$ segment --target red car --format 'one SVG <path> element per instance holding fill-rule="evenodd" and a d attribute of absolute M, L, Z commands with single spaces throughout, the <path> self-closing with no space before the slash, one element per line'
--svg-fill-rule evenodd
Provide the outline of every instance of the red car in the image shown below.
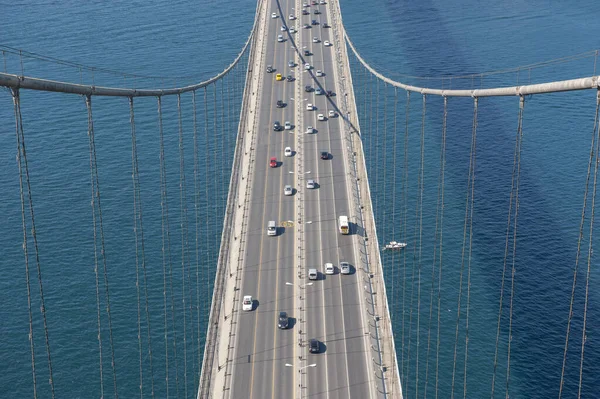
<path fill-rule="evenodd" d="M 273 168 L 276 167 L 277 167 L 277 161 L 276 157 L 271 157 L 270 160 L 269 166 Z"/>

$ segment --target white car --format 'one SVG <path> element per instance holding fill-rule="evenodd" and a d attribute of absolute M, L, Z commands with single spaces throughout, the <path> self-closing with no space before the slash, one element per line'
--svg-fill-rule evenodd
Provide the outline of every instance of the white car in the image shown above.
<path fill-rule="evenodd" d="M 314 108 L 313 104 L 309 103 L 308 103 L 306 107 L 307 110 L 310 111 L 314 110 Z"/>
<path fill-rule="evenodd" d="M 289 32 L 293 34 L 293 33 L 297 33 L 296 32 L 295 26 L 294 28 L 293 26 L 289 28 Z"/>
<path fill-rule="evenodd" d="M 304 65 L 304 69 L 306 70 L 310 70 L 311 68 L 310 64 L 309 63 L 305 63 Z"/>
<path fill-rule="evenodd" d="M 326 263 L 325 266 L 325 274 L 328 275 L 333 275 L 335 271 L 334 267 L 332 263 Z"/>
<path fill-rule="evenodd" d="M 325 76 L 324 75 L 324 74 L 321 70 L 317 70 L 316 72 L 316 76 L 319 77 Z"/>
<path fill-rule="evenodd" d="M 272 19 L 276 19 L 278 17 L 276 13 L 272 13 L 271 16 Z"/>
<path fill-rule="evenodd" d="M 295 16 L 292 14 L 289 15 L 289 20 L 295 20 Z"/>
<path fill-rule="evenodd" d="M 336 112 L 333 110 L 329 110 L 328 112 L 328 116 L 331 118 L 336 117 Z"/>
<path fill-rule="evenodd" d="M 317 119 L 320 121 L 325 121 L 325 116 L 322 114 L 318 114 Z"/>
<path fill-rule="evenodd" d="M 346 274 L 346 275 L 350 274 L 350 266 L 348 262 L 340 262 L 340 266 L 341 274 Z"/>
<path fill-rule="evenodd" d="M 306 130 L 306 134 L 310 134 L 314 133 L 314 128 L 312 126 L 308 126 Z"/>
<path fill-rule="evenodd" d="M 309 189 L 314 189 L 315 187 L 315 181 L 311 179 L 309 180 L 307 180 L 306 188 Z"/>
<path fill-rule="evenodd" d="M 282 25 L 280 29 L 282 31 L 286 31 L 287 29 L 288 28 L 284 25 Z"/>
<path fill-rule="evenodd" d="M 319 43 L 319 39 L 316 37 L 314 37 L 312 41 L 314 42 L 312 43 Z"/>
<path fill-rule="evenodd" d="M 326 4 L 325 0 L 320 0 L 319 3 L 321 5 L 325 5 Z"/>
<path fill-rule="evenodd" d="M 252 296 L 248 295 L 247 295 L 243 297 L 243 310 L 246 311 L 252 311 L 253 309 L 253 301 Z"/>
<path fill-rule="evenodd" d="M 277 41 L 279 42 L 283 42 L 284 40 L 283 35 L 279 34 L 281 35 L 278 35 Z"/>
<path fill-rule="evenodd" d="M 327 47 L 328 47 L 332 44 L 330 42 L 326 40 L 327 41 L 324 41 L 323 45 Z"/>
<path fill-rule="evenodd" d="M 286 121 L 284 125 L 285 130 L 291 130 L 292 128 L 291 122 L 287 121 Z"/>
<path fill-rule="evenodd" d="M 284 195 L 287 196 L 291 196 L 293 194 L 293 190 L 291 185 L 285 185 L 284 190 Z"/>
<path fill-rule="evenodd" d="M 286 147 L 284 151 L 284 155 L 287 157 L 291 157 L 293 154 L 291 147 Z"/>

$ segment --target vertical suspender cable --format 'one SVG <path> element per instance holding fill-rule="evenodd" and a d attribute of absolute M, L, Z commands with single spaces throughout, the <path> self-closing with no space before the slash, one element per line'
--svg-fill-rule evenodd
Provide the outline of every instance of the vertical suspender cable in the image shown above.
<path fill-rule="evenodd" d="M 148 352 L 150 368 L 151 396 L 154 397 L 154 384 L 152 356 L 151 331 L 148 298 L 148 289 L 145 259 L 145 249 L 143 227 L 142 207 L 141 200 L 141 192 L 139 178 L 139 169 L 137 149 L 136 131 L 134 113 L 134 106 L 133 97 L 129 97 L 131 134 L 132 138 L 132 167 L 133 171 L 132 175 L 134 199 L 134 228 L 136 247 L 136 284 L 138 304 L 138 336 L 140 356 L 140 396 L 143 397 L 143 382 L 142 359 L 141 324 L 141 312 L 139 282 L 139 264 L 141 259 L 144 283 L 145 307 L 146 324 L 147 326 Z"/>
<path fill-rule="evenodd" d="M 35 358 L 35 348 L 33 326 L 33 319 L 31 299 L 31 287 L 30 280 L 29 259 L 26 218 L 23 176 L 23 166 L 24 160 L 22 159 L 21 136 L 20 97 L 20 93 L 19 89 L 12 89 L 11 92 L 13 98 L 15 119 L 17 147 L 17 160 L 19 172 L 19 178 L 22 222 L 23 238 L 23 242 L 22 247 L 24 252 L 25 264 L 25 273 L 27 292 L 29 327 L 29 335 L 28 335 L 30 346 L 32 374 L 33 386 L 33 392 L 34 398 L 37 398 L 37 382 Z"/>
<path fill-rule="evenodd" d="M 418 196 L 419 202 L 417 206 L 418 208 L 418 219 L 419 233 L 418 264 L 417 303 L 417 322 L 416 331 L 417 335 L 416 354 L 416 369 L 415 396 L 418 397 L 419 367 L 420 341 L 420 326 L 421 282 L 422 247 L 423 217 L 424 178 L 425 154 L 425 131 L 426 109 L 426 95 L 423 93 L 422 112 L 421 137 L 420 157 L 419 180 L 419 192 Z"/>
<path fill-rule="evenodd" d="M 49 373 L 49 383 L 51 390 L 51 397 L 55 398 L 55 391 L 53 379 L 52 362 L 48 329 L 41 271 L 41 267 L 35 222 L 32 195 L 24 133 L 20 99 L 20 93 L 18 89 L 12 89 L 12 93 L 16 120 L 17 147 L 17 159 L 19 170 L 20 193 L 21 203 L 22 223 L 24 235 L 23 249 L 24 249 L 26 268 L 26 278 L 29 282 L 29 259 L 27 237 L 27 231 L 25 217 L 25 201 L 23 174 L 25 177 L 25 183 L 27 187 L 27 203 L 29 210 L 31 222 L 31 229 L 34 246 L 36 264 L 41 306 L 40 309 L 42 316 Z M 35 358 L 33 341 L 32 316 L 30 310 L 30 345 L 32 356 L 32 368 L 34 383 L 36 379 L 35 368 Z M 28 306 L 31 307 L 30 292 L 28 282 Z"/>
<path fill-rule="evenodd" d="M 195 386 L 198 386 L 202 363 L 202 354 L 200 337 L 201 335 L 200 290 L 201 284 L 200 253 L 199 234 L 199 225 L 200 221 L 199 210 L 200 205 L 199 184 L 199 158 L 197 117 L 196 94 L 196 89 L 192 91 L 193 125 L 194 179 L 194 196 L 195 236 L 196 275 L 196 288 L 195 286 L 196 297 L 197 341 L 197 379 L 195 379 Z"/>
<path fill-rule="evenodd" d="M 392 237 L 395 241 L 396 233 L 396 226 L 397 222 L 396 217 L 396 177 L 397 179 L 396 170 L 397 144 L 398 129 L 397 131 L 397 117 L 398 95 L 398 89 L 394 86 L 394 109 L 393 132 L 393 146 L 392 161 L 393 165 L 392 170 L 392 199 L 391 203 L 392 211 Z M 389 310 L 391 317 L 394 317 L 394 308 L 396 308 L 396 299 L 395 280 L 397 271 L 396 268 L 396 251 L 392 252 L 391 271 L 391 307 L 395 307 Z M 392 363 L 395 367 L 395 362 Z"/>
<path fill-rule="evenodd" d="M 435 398 L 438 399 L 439 375 L 439 354 L 440 344 L 441 312 L 441 297 L 443 253 L 443 232 L 444 210 L 445 167 L 446 161 L 446 147 L 447 125 L 447 97 L 444 97 L 444 109 L 442 129 L 442 143 L 440 167 L 441 167 L 441 200 L 439 239 L 439 265 L 438 278 L 437 301 L 437 332 L 436 351 Z"/>
<path fill-rule="evenodd" d="M 186 253 L 187 241 L 185 223 L 187 216 L 186 208 L 184 155 L 183 144 L 183 128 L 181 108 L 181 95 L 178 93 L 177 98 L 179 150 L 179 157 L 180 171 L 179 175 L 180 207 L 181 252 L 181 283 L 182 287 L 181 296 L 182 303 L 183 325 L 184 383 L 184 397 L 188 397 L 187 391 L 188 387 L 187 378 L 187 322 L 186 312 L 187 310 L 186 299 Z"/>
<path fill-rule="evenodd" d="M 90 172 L 91 194 L 93 236 L 94 256 L 94 266 L 96 297 L 97 323 L 98 336 L 97 334 L 99 349 L 99 368 L 100 390 L 100 397 L 104 398 L 103 364 L 102 337 L 101 318 L 100 289 L 99 287 L 98 260 L 97 229 L 96 212 L 96 182 L 94 177 L 95 171 L 95 166 L 93 160 L 93 144 L 94 139 L 93 132 L 93 124 L 91 104 L 91 96 L 87 95 L 86 98 L 86 105 L 88 116 L 88 129 L 89 151 Z"/>
<path fill-rule="evenodd" d="M 457 310 L 454 348 L 451 393 L 451 399 L 454 398 L 454 393 L 456 374 L 458 344 L 461 310 L 462 292 L 465 261 L 465 254 L 467 243 L 467 232 L 469 224 L 470 215 L 469 211 L 471 202 L 470 201 L 472 187 L 473 181 L 474 167 L 475 135 L 475 131 L 472 131 L 470 154 L 468 174 L 467 191 L 465 202 L 465 210 L 463 230 L 463 240 L 461 256 L 461 264 L 459 278 L 459 290 L 457 304 Z M 474 114 L 473 118 L 475 119 L 477 114 L 477 102 L 475 98 L 474 107 Z"/>
<path fill-rule="evenodd" d="M 463 393 L 463 398 L 466 399 L 467 395 L 467 371 L 469 328 L 470 295 L 471 262 L 472 258 L 473 225 L 474 201 L 474 190 L 476 166 L 476 144 L 478 120 L 478 98 L 474 97 L 474 111 L 472 129 L 472 165 L 471 182 L 470 205 L 469 230 L 469 235 L 467 269 L 467 299 L 465 323 L 465 339 L 464 362 Z"/>
<path fill-rule="evenodd" d="M 517 164 L 517 155 L 520 150 L 520 140 L 521 138 L 519 134 L 520 122 L 518 122 L 517 133 L 515 137 L 515 144 L 513 156 L 513 163 L 511 179 L 511 189 L 509 199 L 509 205 L 507 219 L 507 225 L 505 237 L 505 245 L 503 261 L 503 268 L 501 282 L 499 305 L 494 357 L 491 390 L 491 398 L 493 399 L 494 395 L 497 370 L 500 335 L 503 310 L 504 295 L 506 278 L 506 272 L 508 255 L 513 208 L 513 202 L 515 191 Z"/>
<path fill-rule="evenodd" d="M 387 202 L 387 186 L 388 186 L 386 178 L 387 162 L 387 151 L 383 150 L 383 204 L 381 207 L 382 209 L 383 231 L 385 235 L 388 231 L 388 227 L 386 215 L 387 214 L 386 210 L 388 207 L 386 206 Z M 387 150 L 388 145 L 387 112 L 387 92 L 388 90 L 387 83 L 384 83 L 384 107 L 383 128 L 384 132 L 383 136 L 384 146 Z"/>
<path fill-rule="evenodd" d="M 104 233 L 100 191 L 95 142 L 95 135 L 92 112 L 91 95 L 85 96 L 88 115 L 88 133 L 90 153 L 90 172 L 92 204 L 92 213 L 94 237 L 94 250 L 96 286 L 97 317 L 98 329 L 99 353 L 99 365 L 101 392 L 101 396 L 104 397 L 103 370 L 103 357 L 101 331 L 101 306 L 98 267 L 97 233 L 99 229 L 101 245 L 100 252 L 103 262 L 103 275 L 105 291 L 106 308 L 109 330 L 109 339 L 111 355 L 111 362 L 113 378 L 114 392 L 115 398 L 118 398 L 115 360 L 111 312 L 108 279 Z"/>
<path fill-rule="evenodd" d="M 597 135 L 600 131 L 599 126 L 600 122 L 599 118 L 600 114 L 600 89 L 596 94 L 596 107 L 594 121 L 586 179 L 584 191 L 584 198 L 581 215 L 575 262 L 573 274 L 573 279 L 568 318 L 563 355 L 560 384 L 558 398 L 561 399 L 564 385 L 564 379 L 570 334 L 571 324 L 573 316 L 573 308 L 575 297 L 575 293 L 581 250 L 581 245 L 583 238 L 583 231 L 588 198 L 589 184 L 596 143 L 596 140 L 600 140 Z"/>
<path fill-rule="evenodd" d="M 587 322 L 587 314 L 589 299 L 589 286 L 591 267 L 591 262 L 593 251 L 593 230 L 595 215 L 595 203 L 597 188 L 598 169 L 600 160 L 600 140 L 597 140 L 595 165 L 591 207 L 591 214 L 589 226 L 589 234 L 587 267 L 585 285 L 585 294 L 583 318 L 582 334 L 579 373 L 578 398 L 581 398 L 583 371 L 584 355 L 585 345 L 587 338 L 586 334 Z"/>
<path fill-rule="evenodd" d="M 379 191 L 378 172 L 379 167 L 378 162 L 379 158 L 381 158 L 376 155 L 379 153 L 379 111 L 380 103 L 379 105 L 380 93 L 380 79 L 376 77 L 376 96 L 375 119 L 375 147 L 371 147 L 371 153 L 372 171 L 374 174 L 374 182 L 375 180 L 374 190 L 372 190 L 374 193 L 372 200 L 374 203 L 375 214 L 374 215 L 375 219 L 377 217 L 377 213 L 379 213 L 378 204 Z"/>
<path fill-rule="evenodd" d="M 205 85 L 204 90 L 204 104 L 205 108 L 204 112 L 205 116 L 205 147 L 204 151 L 205 165 L 205 175 L 207 176 L 205 183 L 205 200 L 206 205 L 205 209 L 206 213 L 205 218 L 206 222 L 205 227 L 205 243 L 206 247 L 205 249 L 206 259 L 205 263 L 206 271 L 206 284 L 205 299 L 203 302 L 205 305 L 205 314 L 209 314 L 209 307 L 211 302 L 210 291 L 211 272 L 212 258 L 213 254 L 210 247 L 210 240 L 211 236 L 210 231 L 210 221 L 211 215 L 215 213 L 210 211 L 210 207 L 212 206 L 209 194 L 209 184 L 213 179 L 207 178 L 211 175 L 209 171 L 209 156 L 212 152 L 209 146 L 208 119 L 209 118 L 208 109 L 208 99 L 207 88 Z"/>
<path fill-rule="evenodd" d="M 506 387 L 505 396 L 509 397 L 510 370 L 512 331 L 512 324 L 514 293 L 514 279 L 516 272 L 515 263 L 517 231 L 517 225 L 519 205 L 520 170 L 522 139 L 523 134 L 522 130 L 524 107 L 524 97 L 520 95 L 518 123 L 518 129 L 517 134 L 519 137 L 518 141 L 517 160 L 516 188 L 515 193 L 515 211 L 513 223 L 513 243 L 512 260 L 511 283 L 509 314 L 509 331 L 507 355 Z"/>
<path fill-rule="evenodd" d="M 406 91 L 407 98 L 406 100 L 405 123 L 404 146 L 404 157 L 403 180 L 402 188 L 403 194 L 403 208 L 402 212 L 403 226 L 403 233 L 402 235 L 403 241 L 406 241 L 407 235 L 408 192 L 408 160 L 409 126 L 410 102 L 410 91 Z M 405 369 L 404 351 L 405 345 L 405 333 L 406 297 L 406 251 L 403 251 L 403 266 L 402 264 L 403 274 L 402 303 L 402 351 L 401 360 L 403 372 L 402 380 L 404 381 L 405 394 L 408 394 L 408 371 L 409 365 L 407 360 Z"/>
<path fill-rule="evenodd" d="M 164 152 L 162 119 L 162 115 L 161 96 L 157 97 L 158 105 L 159 138 L 160 150 L 159 160 L 160 164 L 160 180 L 161 202 L 161 235 L 162 243 L 161 248 L 163 272 L 163 309 L 165 356 L 165 374 L 166 396 L 168 399 L 169 395 L 169 359 L 168 342 L 167 301 L 167 282 L 166 255 L 165 216 L 164 211 L 165 203 L 163 177 Z"/>
<path fill-rule="evenodd" d="M 434 240 L 433 257 L 431 278 L 430 297 L 427 344 L 426 364 L 424 394 L 424 399 L 427 397 L 429 377 L 429 363 L 431 344 L 431 334 L 433 315 L 433 308 L 436 277 L 436 263 L 438 244 L 441 248 L 441 234 L 443 211 L 443 191 L 445 164 L 445 139 L 447 115 L 447 97 L 444 97 L 444 101 L 440 155 L 440 164 L 438 176 L 437 202 L 436 207 L 436 213 L 434 235 Z M 439 336 L 439 324 L 438 326 L 438 338 Z M 436 364 L 438 359 L 436 353 Z M 439 315 L 439 307 L 438 312 Z"/>
<path fill-rule="evenodd" d="M 159 133 L 161 181 L 161 220 L 163 259 L 163 284 L 164 292 L 166 293 L 165 273 L 168 275 L 169 284 L 170 302 L 171 320 L 173 331 L 173 353 L 175 368 L 176 396 L 179 397 L 179 368 L 178 364 L 177 347 L 178 343 L 177 338 L 177 326 L 175 318 L 175 293 L 173 283 L 173 269 L 171 252 L 170 227 L 168 202 L 167 175 L 165 157 L 163 125 L 162 108 L 162 97 L 157 97 L 158 103 L 158 111 Z M 165 324 L 165 329 L 168 331 L 167 323 L 166 294 L 164 294 Z M 168 263 L 168 268 L 166 272 L 165 271 L 167 261 Z M 168 356 L 168 350 L 166 354 Z"/>
<path fill-rule="evenodd" d="M 213 202 L 215 207 L 215 211 L 213 214 L 213 222 L 212 227 L 213 229 L 210 234 L 214 237 L 214 247 L 211 249 L 215 252 L 214 262 L 212 265 L 216 273 L 216 269 L 218 258 L 219 243 L 220 237 L 217 233 L 218 228 L 217 223 L 219 219 L 219 202 L 220 204 L 216 182 L 213 181 L 214 184 L 212 192 L 213 196 Z M 217 144 L 216 137 L 218 133 L 217 124 L 217 84 L 216 82 L 212 84 L 214 89 L 213 94 L 213 131 L 211 137 L 213 141 L 214 149 L 216 152 Z M 213 157 L 215 175 L 216 177 L 217 168 L 216 159 Z"/>

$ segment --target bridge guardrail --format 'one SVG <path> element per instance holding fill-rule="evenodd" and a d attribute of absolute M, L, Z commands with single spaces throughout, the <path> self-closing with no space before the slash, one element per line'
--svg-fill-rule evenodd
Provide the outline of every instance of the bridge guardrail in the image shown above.
<path fill-rule="evenodd" d="M 214 371 L 215 367 L 214 360 L 216 354 L 218 362 L 218 346 L 222 338 L 220 324 L 221 312 L 226 304 L 226 296 L 224 291 L 227 277 L 226 270 L 229 269 L 230 278 L 232 276 L 231 265 L 227 269 L 225 262 L 229 260 L 231 256 L 230 251 L 231 235 L 233 231 L 234 223 L 238 208 L 234 207 L 239 202 L 239 187 L 240 179 L 244 179 L 240 172 L 243 167 L 241 160 L 246 142 L 240 132 L 245 132 L 247 122 L 246 118 L 250 88 L 245 84 L 236 143 L 230 180 L 225 217 L 223 223 L 223 229 L 214 290 L 205 344 L 205 348 L 197 398 L 210 398 Z M 260 0 L 257 4 L 257 9 L 253 29 L 252 39 L 248 41 L 249 47 L 248 67 L 246 77 L 246 83 L 252 71 L 250 67 L 254 60 L 253 50 L 257 42 L 256 28 L 261 4 Z M 232 346 L 228 343 L 227 355 L 225 367 L 229 365 L 229 352 Z M 235 309 L 235 297 L 236 291 L 234 286 L 233 306 Z M 244 206 L 242 218 L 244 218 L 246 210 Z M 228 342 L 232 335 L 230 331 L 228 338 Z M 221 365 L 217 365 L 218 371 Z M 232 320 L 234 308 L 232 310 Z"/>

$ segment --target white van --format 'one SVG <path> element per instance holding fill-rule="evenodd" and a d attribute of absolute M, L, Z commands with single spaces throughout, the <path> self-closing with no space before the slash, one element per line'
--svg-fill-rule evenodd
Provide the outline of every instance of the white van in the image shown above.
<path fill-rule="evenodd" d="M 318 278 L 318 273 L 317 269 L 309 269 L 308 273 L 309 279 L 310 280 L 317 280 Z"/>
<path fill-rule="evenodd" d="M 277 234 L 277 229 L 276 222 L 274 221 L 270 221 L 268 222 L 267 235 L 270 236 L 276 236 Z"/>

